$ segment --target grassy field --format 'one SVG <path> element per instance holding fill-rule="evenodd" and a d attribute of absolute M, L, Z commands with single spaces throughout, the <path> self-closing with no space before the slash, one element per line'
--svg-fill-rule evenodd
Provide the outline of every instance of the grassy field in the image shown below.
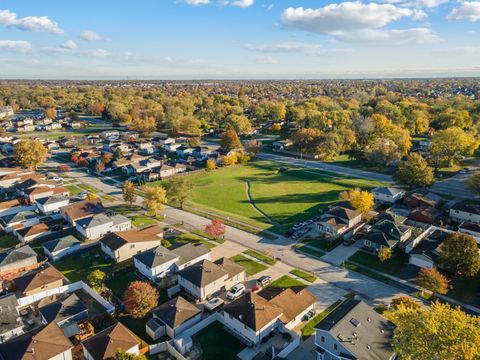
<path fill-rule="evenodd" d="M 131 218 L 132 220 L 132 225 L 140 228 L 155 224 L 157 223 L 152 219 L 148 217 L 140 215 L 136 215 Z"/>
<path fill-rule="evenodd" d="M 268 268 L 267 267 L 267 266 L 252 260 L 244 256 L 239 254 L 231 258 L 233 261 L 242 266 L 245 268 L 248 275 L 254 275 Z"/>
<path fill-rule="evenodd" d="M 357 263 L 378 271 L 386 273 L 391 275 L 398 276 L 404 267 L 408 266 L 409 255 L 399 251 L 397 252 L 394 251 L 391 258 L 385 262 L 381 262 L 376 255 L 364 252 L 365 251 L 358 251 L 348 259 Z"/>
<path fill-rule="evenodd" d="M 273 226 L 273 230 L 283 231 L 298 222 L 311 218 L 336 201 L 340 192 L 353 187 L 359 187 L 369 189 L 381 184 L 366 180 L 341 176 L 330 173 L 315 170 L 299 168 L 291 168 L 285 172 L 277 172 L 281 165 L 268 161 L 256 161 L 245 165 L 221 168 L 215 171 L 200 174 L 191 177 L 194 187 L 194 196 L 192 200 L 192 205 L 202 209 L 213 210 L 221 215 L 230 216 L 242 221 L 261 228 L 269 228 L 273 225 L 252 207 L 248 200 L 245 181 L 249 180 L 251 184 L 251 193 L 253 200 L 258 207 L 281 225 Z"/>

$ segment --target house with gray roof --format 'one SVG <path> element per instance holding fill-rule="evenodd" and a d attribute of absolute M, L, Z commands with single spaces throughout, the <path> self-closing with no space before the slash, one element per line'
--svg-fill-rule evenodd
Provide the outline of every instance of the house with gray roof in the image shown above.
<path fill-rule="evenodd" d="M 78 220 L 77 221 L 75 226 L 77 231 L 84 237 L 88 239 L 97 239 L 111 232 L 125 231 L 131 228 L 131 219 L 119 214 L 114 214 L 100 213 Z"/>
<path fill-rule="evenodd" d="M 36 268 L 38 265 L 37 254 L 30 246 L 26 245 L 18 248 L 10 249 L 12 250 L 0 253 L 0 275 L 13 274 L 24 271 Z"/>
<path fill-rule="evenodd" d="M 81 242 L 76 238 L 72 235 L 67 235 L 67 236 L 56 239 L 51 240 L 44 243 L 42 245 L 44 253 L 52 260 L 56 260 L 80 250 L 81 246 Z"/>
<path fill-rule="evenodd" d="M 372 190 L 372 193 L 374 196 L 375 201 L 386 204 L 392 204 L 403 198 L 406 192 L 402 189 L 394 187 L 377 187 Z"/>
<path fill-rule="evenodd" d="M 362 237 L 362 247 L 368 251 L 377 252 L 382 248 L 387 248 L 392 249 L 402 243 L 405 243 L 412 235 L 412 227 L 405 225 L 396 223 L 393 221 L 385 219 L 378 222 L 374 225 L 369 232 Z"/>
<path fill-rule="evenodd" d="M 139 272 L 153 281 L 166 276 L 177 272 L 189 266 L 204 260 L 210 260 L 210 249 L 203 244 L 198 244 L 188 243 L 175 249 L 170 250 L 162 246 L 140 253 L 134 256 L 134 265 Z"/>
<path fill-rule="evenodd" d="M 395 326 L 388 320 L 384 318 L 365 303 L 359 300 L 353 299 L 349 299 L 342 303 L 321 321 L 315 326 L 315 340 L 317 360 L 343 360 L 347 359 L 356 360 L 393 360 L 396 356 L 392 347 L 391 343 Z"/>
<path fill-rule="evenodd" d="M 39 223 L 39 217 L 34 211 L 28 210 L 27 211 L 17 212 L 19 213 L 4 216 L 0 218 L 0 222 L 4 231 L 11 232 L 16 229 L 29 227 L 35 225 Z"/>
<path fill-rule="evenodd" d="M 36 206 L 43 214 L 48 215 L 59 212 L 60 208 L 69 204 L 70 198 L 67 196 L 60 194 L 56 194 L 58 195 L 54 195 L 47 197 L 41 198 L 36 200 Z"/>
<path fill-rule="evenodd" d="M 18 304 L 16 294 L 11 293 L 0 297 L 0 344 L 12 338 L 22 334 L 24 331 L 24 325 L 19 314 L 18 309 Z"/>

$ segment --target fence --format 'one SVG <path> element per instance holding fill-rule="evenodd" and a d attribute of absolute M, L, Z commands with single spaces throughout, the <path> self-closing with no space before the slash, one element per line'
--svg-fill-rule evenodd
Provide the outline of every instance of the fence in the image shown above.
<path fill-rule="evenodd" d="M 167 294 L 169 298 L 171 298 L 176 294 L 181 291 L 181 286 L 177 284 L 177 285 L 171 287 L 167 289 Z"/>
<path fill-rule="evenodd" d="M 279 358 L 285 358 L 294 350 L 300 345 L 300 336 L 296 335 L 295 336 L 294 340 L 287 345 L 277 356 Z"/>
<path fill-rule="evenodd" d="M 166 341 L 166 342 L 154 344 L 149 346 L 149 353 L 150 355 L 154 355 L 163 352 L 167 352 L 176 359 L 179 360 L 186 360 L 186 359 L 183 355 L 179 353 L 171 343 L 173 341 Z"/>

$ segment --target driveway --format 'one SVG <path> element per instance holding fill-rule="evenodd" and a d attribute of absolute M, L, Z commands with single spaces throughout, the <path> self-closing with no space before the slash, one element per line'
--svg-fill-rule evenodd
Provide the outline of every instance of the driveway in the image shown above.
<path fill-rule="evenodd" d="M 359 250 L 360 242 L 357 241 L 353 244 L 349 246 L 345 246 L 341 244 L 320 258 L 324 261 L 334 265 L 340 266 L 346 261 L 354 254 Z"/>
<path fill-rule="evenodd" d="M 325 171 L 348 176 L 370 180 L 386 182 L 392 182 L 393 178 L 389 175 L 350 168 L 318 161 L 302 160 L 276 154 L 264 153 L 259 153 L 256 158 L 274 161 L 291 165 L 296 166 Z"/>

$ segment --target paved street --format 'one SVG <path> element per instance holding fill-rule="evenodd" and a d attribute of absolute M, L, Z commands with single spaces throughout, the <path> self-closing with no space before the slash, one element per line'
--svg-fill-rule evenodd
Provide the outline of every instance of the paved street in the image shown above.
<path fill-rule="evenodd" d="M 475 172 L 469 171 L 463 174 L 458 174 L 449 178 L 436 182 L 432 185 L 431 190 L 436 193 L 465 199 L 471 199 L 475 197 L 475 194 L 470 191 L 465 187 L 465 183 L 468 178 Z"/>
<path fill-rule="evenodd" d="M 317 161 L 305 160 L 296 159 L 292 157 L 284 156 L 278 154 L 260 153 L 256 158 L 269 160 L 291 165 L 304 167 L 313 169 L 326 171 L 338 174 L 371 180 L 386 182 L 392 182 L 393 178 L 389 175 L 345 167 Z"/>

